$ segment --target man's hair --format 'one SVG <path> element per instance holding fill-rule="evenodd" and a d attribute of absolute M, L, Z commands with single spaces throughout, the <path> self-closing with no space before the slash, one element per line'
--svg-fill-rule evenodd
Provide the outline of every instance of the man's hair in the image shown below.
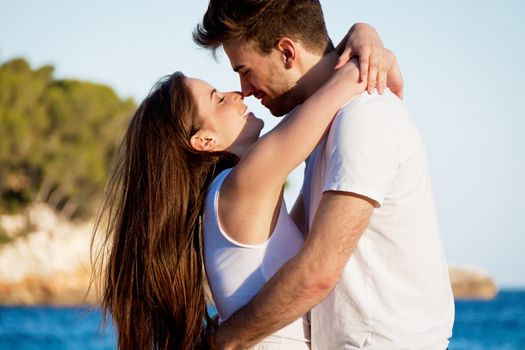
<path fill-rule="evenodd" d="M 309 52 L 317 54 L 323 54 L 333 50 L 333 45 L 328 35 L 324 20 L 321 6 L 318 0 L 210 0 L 208 8 L 204 15 L 202 23 L 197 25 L 193 33 L 193 39 L 197 45 L 215 51 L 225 43 L 231 40 L 239 40 L 243 42 L 253 42 L 259 51 L 266 54 L 270 52 L 278 40 L 283 37 L 288 37 L 296 41 L 300 41 Z"/>

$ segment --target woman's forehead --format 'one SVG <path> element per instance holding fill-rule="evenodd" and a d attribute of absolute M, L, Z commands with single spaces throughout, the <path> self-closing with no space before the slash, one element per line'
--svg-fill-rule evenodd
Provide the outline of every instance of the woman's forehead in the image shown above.
<path fill-rule="evenodd" d="M 203 103 L 209 101 L 212 94 L 215 88 L 205 81 L 197 78 L 187 78 L 186 83 L 188 86 L 197 103 Z"/>
<path fill-rule="evenodd" d="M 187 83 L 191 90 L 200 91 L 213 90 L 214 88 L 210 84 L 203 80 L 198 78 L 189 77 L 185 79 Z"/>
<path fill-rule="evenodd" d="M 216 91 L 215 88 L 205 81 L 197 78 L 186 77 L 186 83 L 190 90 L 196 103 L 197 107 L 199 111 L 199 115 L 203 114 L 205 115 L 209 115 L 211 106 L 210 102 L 214 92 Z"/>

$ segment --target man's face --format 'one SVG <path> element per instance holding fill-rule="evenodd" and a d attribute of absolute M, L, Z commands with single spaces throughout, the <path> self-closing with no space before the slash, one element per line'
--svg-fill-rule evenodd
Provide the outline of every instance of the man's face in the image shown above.
<path fill-rule="evenodd" d="M 242 92 L 245 97 L 252 95 L 259 99 L 264 106 L 269 109 L 274 116 L 281 116 L 287 113 L 297 105 L 302 102 L 298 93 L 294 88 L 295 84 L 294 74 L 292 70 L 285 68 L 284 60 L 281 54 L 278 50 L 274 49 L 268 54 L 264 54 L 259 52 L 252 43 L 235 41 L 226 43 L 223 46 L 232 66 L 233 70 L 239 74 Z"/>

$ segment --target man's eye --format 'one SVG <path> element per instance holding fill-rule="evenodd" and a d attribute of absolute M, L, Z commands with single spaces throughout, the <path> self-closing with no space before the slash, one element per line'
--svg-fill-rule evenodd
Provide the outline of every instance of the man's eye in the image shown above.
<path fill-rule="evenodd" d="M 224 101 L 225 97 L 223 96 L 219 99 L 219 103 L 222 103 Z"/>

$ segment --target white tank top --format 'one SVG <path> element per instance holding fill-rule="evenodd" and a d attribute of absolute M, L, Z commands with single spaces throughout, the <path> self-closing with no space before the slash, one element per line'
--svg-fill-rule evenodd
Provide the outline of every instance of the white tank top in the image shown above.
<path fill-rule="evenodd" d="M 221 227 L 218 215 L 219 192 L 224 180 L 232 169 L 227 169 L 220 173 L 211 184 L 207 194 L 204 212 L 204 228 L 203 232 L 205 269 L 212 294 L 221 322 L 227 319 L 237 310 L 249 302 L 281 266 L 299 251 L 303 243 L 303 237 L 288 214 L 283 200 L 277 222 L 273 232 L 267 241 L 261 244 L 248 245 L 237 242 L 229 236 Z M 263 340 L 265 342 L 276 343 L 309 342 L 310 336 L 308 319 L 306 315 Z"/>

